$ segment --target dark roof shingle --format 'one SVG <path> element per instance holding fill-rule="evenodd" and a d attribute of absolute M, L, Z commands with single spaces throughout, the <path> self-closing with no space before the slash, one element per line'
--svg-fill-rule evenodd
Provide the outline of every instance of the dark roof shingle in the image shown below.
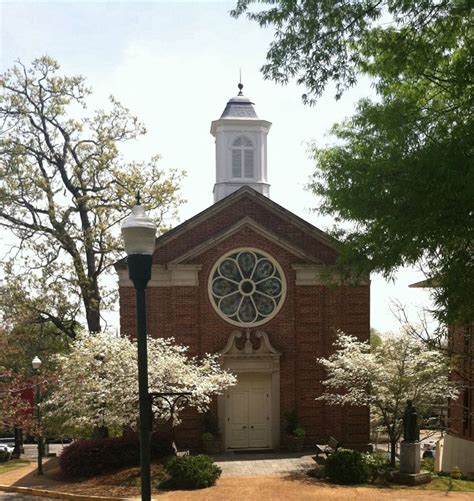
<path fill-rule="evenodd" d="M 230 99 L 227 104 L 220 118 L 258 118 L 258 117 L 253 107 L 253 103 L 245 96 L 237 96 Z"/>

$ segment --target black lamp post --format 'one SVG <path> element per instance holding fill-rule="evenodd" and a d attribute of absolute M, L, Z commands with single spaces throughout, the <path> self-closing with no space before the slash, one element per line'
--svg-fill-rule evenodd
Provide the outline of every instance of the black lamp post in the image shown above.
<path fill-rule="evenodd" d="M 43 449 L 43 439 L 41 431 L 41 415 L 40 411 L 41 393 L 40 385 L 39 380 L 39 370 L 42 364 L 42 362 L 37 355 L 32 361 L 32 366 L 35 373 L 36 397 L 36 405 L 37 421 L 38 431 L 37 438 L 38 458 L 37 467 L 38 475 L 43 475 L 43 467 L 42 463 Z"/>
<path fill-rule="evenodd" d="M 170 415 L 168 421 L 171 422 L 172 430 L 172 446 L 177 452 L 175 441 L 175 435 L 174 430 L 173 421 L 175 410 L 180 408 L 180 406 L 186 404 L 189 400 L 193 393 L 184 391 L 182 392 L 151 392 L 149 395 L 150 402 L 150 406 L 152 406 L 155 399 L 160 399 L 164 401 L 168 406 L 169 411 Z"/>
<path fill-rule="evenodd" d="M 140 203 L 140 199 L 137 194 L 137 204 L 132 209 L 132 214 L 123 221 L 122 232 L 127 259 L 130 278 L 136 290 L 136 309 L 138 361 L 139 397 L 140 445 L 141 486 L 141 495 L 142 501 L 149 501 L 151 497 L 150 452 L 151 420 L 151 409 L 149 404 L 148 385 L 147 343 L 146 332 L 146 307 L 145 290 L 148 282 L 151 277 L 152 257 L 155 246 L 156 225 L 146 214 Z"/>

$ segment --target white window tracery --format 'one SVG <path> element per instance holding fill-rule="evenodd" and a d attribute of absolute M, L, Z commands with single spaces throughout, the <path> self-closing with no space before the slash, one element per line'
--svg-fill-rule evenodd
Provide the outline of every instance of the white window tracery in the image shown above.
<path fill-rule="evenodd" d="M 232 144 L 231 150 L 232 168 L 232 178 L 254 178 L 254 153 L 255 149 L 251 140 L 244 136 L 239 136 Z"/>
<path fill-rule="evenodd" d="M 209 295 L 211 303 L 218 314 L 231 324 L 242 326 L 257 326 L 266 323 L 276 315 L 283 304 L 286 293 L 286 283 L 284 274 L 279 264 L 273 258 L 263 251 L 256 249 L 244 248 L 246 249 L 236 249 L 222 256 L 213 267 L 209 279 Z"/>

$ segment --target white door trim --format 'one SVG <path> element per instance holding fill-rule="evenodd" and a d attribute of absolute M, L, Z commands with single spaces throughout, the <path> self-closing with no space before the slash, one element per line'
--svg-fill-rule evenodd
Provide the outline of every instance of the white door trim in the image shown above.
<path fill-rule="evenodd" d="M 253 334 L 246 330 L 246 341 L 242 349 L 237 348 L 236 341 L 241 338 L 243 333 L 239 331 L 232 331 L 225 347 L 220 353 L 223 367 L 237 375 L 248 373 L 261 373 L 268 374 L 270 379 L 270 393 L 271 397 L 270 408 L 270 429 L 271 436 L 270 445 L 271 449 L 278 449 L 280 444 L 280 353 L 273 348 L 266 333 L 259 331 Z M 227 440 L 226 394 L 218 396 L 218 418 L 221 431 L 225 441 Z M 259 347 L 254 350 L 253 345 L 259 343 Z M 228 448 L 227 442 L 224 447 Z"/>

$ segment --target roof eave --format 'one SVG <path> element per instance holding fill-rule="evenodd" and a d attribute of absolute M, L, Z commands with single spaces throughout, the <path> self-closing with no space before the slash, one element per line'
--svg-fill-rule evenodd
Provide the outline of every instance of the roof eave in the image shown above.
<path fill-rule="evenodd" d="M 271 122 L 257 118 L 245 117 L 232 117 L 230 118 L 221 118 L 217 120 L 212 121 L 211 124 L 210 132 L 215 138 L 217 130 L 216 131 L 217 127 L 221 125 L 236 125 L 240 126 L 244 125 L 259 126 L 267 128 L 269 130 L 273 124 Z"/>

